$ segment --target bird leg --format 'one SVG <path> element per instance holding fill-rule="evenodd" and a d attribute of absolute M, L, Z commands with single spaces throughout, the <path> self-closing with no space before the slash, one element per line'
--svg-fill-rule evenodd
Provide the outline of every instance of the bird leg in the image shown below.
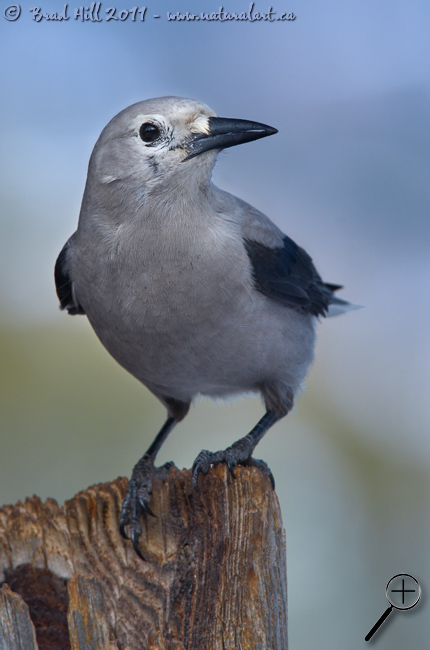
<path fill-rule="evenodd" d="M 155 477 L 165 480 L 170 469 L 174 464 L 169 462 L 160 467 L 155 467 L 154 462 L 156 455 L 167 437 L 177 423 L 177 419 L 169 416 L 164 425 L 147 451 L 134 467 L 125 498 L 123 502 L 119 520 L 120 533 L 126 539 L 130 539 L 124 529 L 129 524 L 129 534 L 135 550 L 140 559 L 144 559 L 138 544 L 142 529 L 140 518 L 143 513 L 155 516 L 149 506 L 152 490 L 152 484 Z"/>
<path fill-rule="evenodd" d="M 160 467 L 155 467 L 154 462 L 157 454 L 165 440 L 176 424 L 182 420 L 188 412 L 191 402 L 184 402 L 171 397 L 157 395 L 168 410 L 168 418 L 147 451 L 135 465 L 122 506 L 119 521 L 120 533 L 125 539 L 129 539 L 124 527 L 129 526 L 129 535 L 137 555 L 144 560 L 143 556 L 139 548 L 139 538 L 142 532 L 140 519 L 144 512 L 155 517 L 149 505 L 152 492 L 152 484 L 155 477 L 165 480 L 169 471 L 175 463 L 169 462 Z"/>
<path fill-rule="evenodd" d="M 229 470 L 234 478 L 234 467 L 238 464 L 256 466 L 261 470 L 269 477 L 274 489 L 274 481 L 273 476 L 265 461 L 253 459 L 252 454 L 255 448 L 258 443 L 273 424 L 281 418 L 273 410 L 268 410 L 251 431 L 244 437 L 235 442 L 233 445 L 222 451 L 212 452 L 205 450 L 201 451 L 197 457 L 193 465 L 193 484 L 196 490 L 198 490 L 198 477 L 200 473 L 207 474 L 211 465 L 216 465 L 222 462 L 226 462 Z"/>

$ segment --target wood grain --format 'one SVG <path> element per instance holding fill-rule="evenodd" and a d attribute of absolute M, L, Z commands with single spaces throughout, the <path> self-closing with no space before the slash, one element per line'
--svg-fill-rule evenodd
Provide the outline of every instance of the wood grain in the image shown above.
<path fill-rule="evenodd" d="M 287 609 L 285 538 L 278 501 L 267 478 L 255 468 L 237 467 L 234 480 L 224 465 L 199 478 L 200 492 L 193 490 L 190 471 L 173 468 L 164 482 L 156 480 L 150 505 L 156 517 L 144 516 L 140 546 L 146 562 L 137 557 L 128 541 L 123 540 L 118 531 L 118 515 L 128 481 L 122 478 L 83 490 L 61 508 L 51 498 L 43 503 L 37 497 L 0 509 L 0 582 L 6 582 L 17 596 L 7 589 L 0 603 L 0 636 L 16 615 L 27 630 L 34 623 L 39 650 L 255 650 L 287 650 Z M 33 649 L 37 645 L 0 645 L 0 650 Z"/>
<path fill-rule="evenodd" d="M 19 595 L 12 592 L 7 584 L 4 584 L 0 590 L 0 650 L 37 650 L 35 630 L 29 615 L 29 609 L 23 600 Z"/>

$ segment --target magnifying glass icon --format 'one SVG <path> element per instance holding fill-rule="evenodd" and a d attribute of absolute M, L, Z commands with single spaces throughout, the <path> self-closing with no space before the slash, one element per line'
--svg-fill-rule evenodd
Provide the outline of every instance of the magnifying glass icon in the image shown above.
<path fill-rule="evenodd" d="M 412 576 L 408 574 L 398 574 L 388 581 L 386 589 L 386 597 L 390 605 L 385 611 L 370 631 L 365 638 L 366 642 L 370 640 L 375 633 L 388 617 L 394 609 L 403 610 L 403 611 L 412 609 L 419 601 L 421 597 L 421 588 L 419 582 Z"/>

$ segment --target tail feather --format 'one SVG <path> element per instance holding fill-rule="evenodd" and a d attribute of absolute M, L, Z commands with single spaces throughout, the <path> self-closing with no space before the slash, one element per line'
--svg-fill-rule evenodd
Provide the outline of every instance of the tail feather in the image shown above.
<path fill-rule="evenodd" d="M 338 315 L 355 310 L 364 308 L 364 306 L 355 304 L 339 298 L 333 296 L 330 300 L 329 308 L 326 316 L 330 317 Z"/>

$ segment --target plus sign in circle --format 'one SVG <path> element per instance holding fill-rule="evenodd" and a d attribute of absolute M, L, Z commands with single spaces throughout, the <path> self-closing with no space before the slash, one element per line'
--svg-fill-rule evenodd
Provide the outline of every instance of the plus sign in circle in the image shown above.
<path fill-rule="evenodd" d="M 417 580 L 412 576 L 408 574 L 398 574 L 389 581 L 386 588 L 386 596 L 391 605 L 397 609 L 404 610 L 410 609 L 418 603 L 421 595 L 421 589 Z"/>

